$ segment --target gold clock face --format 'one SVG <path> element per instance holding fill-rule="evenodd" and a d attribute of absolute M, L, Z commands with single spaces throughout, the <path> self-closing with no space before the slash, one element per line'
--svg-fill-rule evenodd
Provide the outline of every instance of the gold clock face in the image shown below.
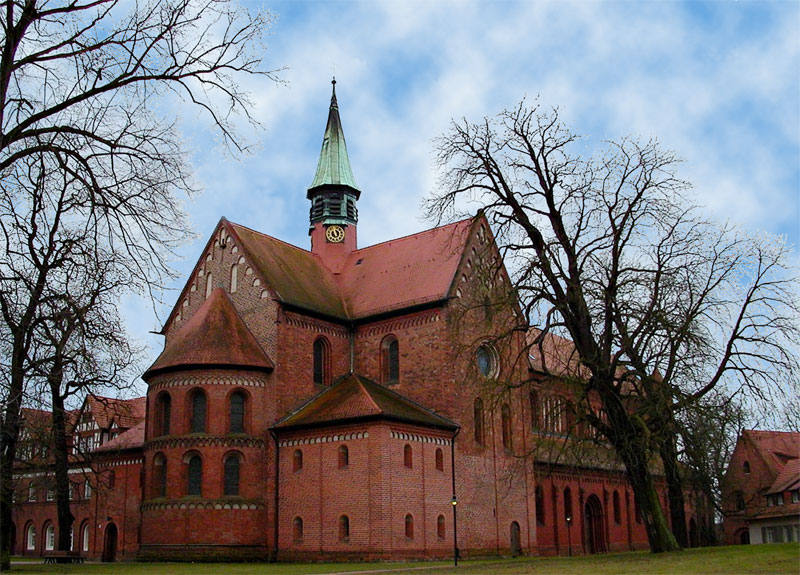
<path fill-rule="evenodd" d="M 344 239 L 344 230 L 341 226 L 335 225 L 330 225 L 326 230 L 326 239 L 331 243 L 341 243 Z"/>

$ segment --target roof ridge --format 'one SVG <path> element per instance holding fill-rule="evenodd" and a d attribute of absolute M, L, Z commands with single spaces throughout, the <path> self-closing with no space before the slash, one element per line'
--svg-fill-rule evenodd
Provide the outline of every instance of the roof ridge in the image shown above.
<path fill-rule="evenodd" d="M 393 238 L 363 247 L 352 251 L 349 257 L 353 258 L 353 255 L 365 250 L 368 250 L 375 247 L 394 242 L 408 239 L 437 230 L 439 230 L 467 222 L 475 219 L 475 215 L 471 217 L 441 225 L 439 225 L 416 232 L 395 238 Z"/>
<path fill-rule="evenodd" d="M 364 384 L 364 380 L 361 376 L 357 375 L 356 377 L 359 386 L 363 391 L 366 395 L 369 401 L 378 412 L 382 414 L 384 413 L 384 409 L 380 407 L 372 396 L 372 395 Z"/>
<path fill-rule="evenodd" d="M 228 220 L 225 221 L 232 226 L 238 227 L 253 233 L 270 239 L 284 245 L 295 249 L 305 253 L 312 256 L 319 257 L 318 255 L 310 251 L 289 242 L 280 239 L 260 231 L 254 229 L 244 225 Z"/>

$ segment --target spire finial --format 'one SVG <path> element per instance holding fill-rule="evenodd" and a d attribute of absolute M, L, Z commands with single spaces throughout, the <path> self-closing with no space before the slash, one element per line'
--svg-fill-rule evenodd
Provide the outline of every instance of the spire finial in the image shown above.
<path fill-rule="evenodd" d="M 331 103 L 331 107 L 338 107 L 335 90 L 336 81 L 335 76 L 335 74 L 332 78 L 332 90 Z"/>

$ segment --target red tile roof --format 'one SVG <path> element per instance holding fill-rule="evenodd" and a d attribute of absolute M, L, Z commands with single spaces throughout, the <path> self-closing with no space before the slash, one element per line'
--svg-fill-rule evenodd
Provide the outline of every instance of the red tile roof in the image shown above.
<path fill-rule="evenodd" d="M 449 430 L 454 430 L 458 428 L 457 424 L 419 405 L 407 398 L 362 376 L 348 373 L 297 410 L 278 422 L 273 428 L 281 430 L 310 427 L 319 427 L 367 419 L 384 419 L 409 423 Z"/>
<path fill-rule="evenodd" d="M 144 443 L 145 429 L 146 420 L 142 420 L 134 426 L 96 449 L 95 451 L 99 452 L 116 451 L 141 447 Z"/>
<path fill-rule="evenodd" d="M 790 460 L 800 458 L 800 432 L 763 431 L 759 430 L 744 430 L 741 437 L 750 442 L 762 457 L 772 473 L 779 475 L 781 471 Z"/>
<path fill-rule="evenodd" d="M 146 379 L 158 373 L 177 369 L 197 367 L 233 367 L 270 371 L 275 366 L 236 311 L 229 297 L 223 289 L 217 287 L 209 296 L 192 317 L 171 336 L 161 354 L 142 377 Z"/>
<path fill-rule="evenodd" d="M 131 399 L 120 399 L 91 395 L 87 397 L 87 402 L 93 418 L 101 429 L 109 429 L 114 422 L 119 427 L 127 429 L 134 426 L 145 418 L 146 397 L 142 397 Z"/>
<path fill-rule="evenodd" d="M 234 223 L 224 222 L 267 285 L 281 302 L 338 319 L 360 319 L 383 313 L 438 301 L 447 298 L 470 231 L 475 218 L 465 220 L 353 251 L 348 257 L 339 273 L 333 274 L 318 255 Z"/>
<path fill-rule="evenodd" d="M 800 489 L 800 458 L 789 460 L 780 471 L 772 485 L 766 493 L 782 493 L 785 491 Z"/>

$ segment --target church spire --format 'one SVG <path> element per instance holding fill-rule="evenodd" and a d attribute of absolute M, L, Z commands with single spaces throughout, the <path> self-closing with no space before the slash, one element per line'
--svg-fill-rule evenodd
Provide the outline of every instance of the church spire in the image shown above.
<path fill-rule="evenodd" d="M 328 117 L 321 150 L 314 179 L 307 192 L 307 197 L 311 202 L 310 215 L 310 233 L 313 252 L 319 254 L 332 266 L 349 252 L 356 249 L 356 226 L 358 219 L 356 203 L 361 193 L 357 187 L 351 169 L 339 113 L 339 109 L 335 91 L 336 81 L 334 76 L 332 80 L 332 92 Z"/>

